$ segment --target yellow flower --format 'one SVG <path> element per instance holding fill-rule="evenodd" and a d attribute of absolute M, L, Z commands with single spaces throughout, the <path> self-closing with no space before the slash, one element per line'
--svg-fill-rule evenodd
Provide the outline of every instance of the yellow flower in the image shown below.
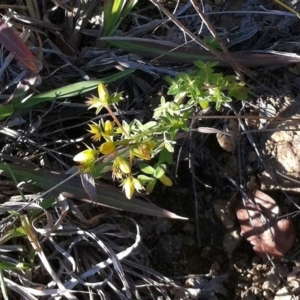
<path fill-rule="evenodd" d="M 137 148 L 132 149 L 132 151 L 134 155 L 135 156 L 141 158 L 145 160 L 150 160 L 151 158 L 150 152 L 142 145 L 139 145 L 141 146 L 137 146 L 139 147 Z"/>
<path fill-rule="evenodd" d="M 131 170 L 131 168 L 129 162 L 123 158 L 118 156 L 118 157 L 115 158 L 113 164 L 113 169 L 116 168 L 120 169 L 120 171 L 126 174 L 129 174 Z"/>
<path fill-rule="evenodd" d="M 106 121 L 105 122 L 103 128 L 104 126 L 104 130 L 105 134 L 110 136 L 114 134 L 114 126 L 113 122 L 112 122 L 108 120 Z"/>
<path fill-rule="evenodd" d="M 93 97 L 87 98 L 86 105 L 87 105 L 90 107 L 87 109 L 96 108 L 96 113 L 95 111 L 96 116 L 105 106 L 102 103 L 100 99 L 93 95 L 91 96 Z"/>
<path fill-rule="evenodd" d="M 153 149 L 154 149 L 156 145 L 154 142 L 150 141 L 145 141 L 145 142 L 141 144 L 136 148 L 132 149 L 134 156 L 141 158 L 145 160 L 149 160 L 152 158 L 152 154 L 151 153 Z"/>
<path fill-rule="evenodd" d="M 96 158 L 97 160 L 98 151 L 94 149 L 87 149 L 77 154 L 73 159 L 75 161 L 79 163 L 95 162 Z"/>
<path fill-rule="evenodd" d="M 124 175 L 128 174 L 131 172 L 131 168 L 129 162 L 121 157 L 116 156 L 113 162 L 112 171 L 113 178 L 116 178 L 120 180 L 123 179 Z"/>
<path fill-rule="evenodd" d="M 73 159 L 74 161 L 79 163 L 80 164 L 79 168 L 82 173 L 91 173 L 94 167 L 95 162 L 97 159 L 99 153 L 97 150 L 93 149 L 87 149 L 77 154 Z"/>
<path fill-rule="evenodd" d="M 88 124 L 88 125 L 90 128 L 91 129 L 87 131 L 92 134 L 92 140 L 96 141 L 100 141 L 101 138 L 103 133 L 102 132 L 100 125 L 97 124 L 93 122 L 93 124 Z"/>
<path fill-rule="evenodd" d="M 99 150 L 102 154 L 106 155 L 110 154 L 115 151 L 115 147 L 114 142 L 110 141 L 106 141 L 108 142 L 104 142 L 99 148 Z"/>
<path fill-rule="evenodd" d="M 139 192 L 144 189 L 142 185 L 139 180 L 131 176 L 129 176 L 123 181 L 121 185 L 123 186 L 123 191 L 124 191 L 127 198 L 130 199 L 131 199 L 133 195 L 135 190 L 138 192 Z"/>
<path fill-rule="evenodd" d="M 101 137 L 105 138 L 106 141 L 110 141 L 112 140 L 111 136 L 113 136 L 114 132 L 114 123 L 108 120 L 104 122 L 102 118 L 101 120 L 101 125 L 94 122 L 91 123 L 93 124 L 88 124 L 90 128 L 91 129 L 87 131 L 92 134 L 92 139 L 95 141 L 100 141 Z"/>
<path fill-rule="evenodd" d="M 99 98 L 95 96 L 90 97 L 85 103 L 90 107 L 87 109 L 96 108 L 96 115 L 104 108 L 108 107 L 110 104 L 110 96 L 108 91 L 105 86 L 101 83 L 98 86 L 98 94 Z"/>
<path fill-rule="evenodd" d="M 104 84 L 100 83 L 99 85 L 98 83 L 98 92 L 99 100 L 100 98 L 104 106 L 108 106 L 109 104 L 109 100 L 110 96 L 108 91 Z"/>

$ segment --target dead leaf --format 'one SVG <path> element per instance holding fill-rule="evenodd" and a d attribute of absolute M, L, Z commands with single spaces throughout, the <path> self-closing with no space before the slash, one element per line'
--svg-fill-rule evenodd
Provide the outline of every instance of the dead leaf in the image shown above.
<path fill-rule="evenodd" d="M 272 258 L 282 258 L 292 247 L 295 241 L 295 231 L 293 223 L 288 219 L 279 219 L 280 215 L 280 211 L 275 201 L 271 197 L 260 191 L 256 190 L 253 197 L 253 201 L 249 199 L 242 199 L 245 201 L 240 201 L 237 203 L 236 210 L 237 217 L 240 223 L 241 228 L 241 232 L 246 239 L 252 244 L 254 250 L 261 258 L 265 259 L 269 256 Z"/>
<path fill-rule="evenodd" d="M 42 63 L 36 58 L 34 56 L 28 47 L 12 28 L 7 25 L 4 20 L 0 18 L 0 43 L 19 60 L 26 69 L 31 71 L 35 73 L 38 73 L 42 67 Z"/>
<path fill-rule="evenodd" d="M 235 150 L 237 142 L 238 132 L 238 124 L 237 120 L 233 119 L 230 119 L 229 122 L 226 122 L 223 127 L 223 132 L 219 133 L 218 132 L 216 136 L 219 144 L 222 148 L 228 152 L 232 152 Z"/>

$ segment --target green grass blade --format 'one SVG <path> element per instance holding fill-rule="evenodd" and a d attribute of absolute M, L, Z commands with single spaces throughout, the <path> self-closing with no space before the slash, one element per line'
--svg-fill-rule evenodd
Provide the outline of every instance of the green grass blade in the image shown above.
<path fill-rule="evenodd" d="M 127 0 L 108 0 L 104 1 L 104 36 L 108 36 L 113 35 L 117 27 L 118 22 L 120 19 L 121 12 L 124 4 L 125 3 L 123 2 Z"/>
<path fill-rule="evenodd" d="M 7 294 L 7 289 L 3 274 L 3 271 L 0 267 L 0 282 L 2 295 L 4 300 L 9 300 L 8 293 Z"/>
<path fill-rule="evenodd" d="M 28 108 L 43 102 L 64 99 L 70 97 L 77 96 L 90 91 L 96 88 L 100 82 L 101 83 L 107 84 L 115 81 L 131 74 L 135 70 L 129 69 L 124 71 L 102 79 L 90 81 L 85 81 L 68 85 L 63 87 L 59 88 L 37 95 L 31 97 L 20 103 L 16 101 L 12 100 L 14 107 L 21 109 Z"/>
<path fill-rule="evenodd" d="M 102 40 L 114 46 L 127 51 L 131 53 L 135 53 L 143 57 L 152 58 L 159 61 L 164 62 L 189 63 L 193 63 L 198 60 L 204 61 L 205 62 L 210 61 L 214 62 L 218 61 L 220 66 L 228 66 L 228 64 L 218 58 L 213 54 L 196 46 L 178 45 L 170 41 L 156 40 L 132 37 L 103 37 Z M 265 51 L 254 50 L 252 51 L 248 51 L 232 52 L 231 54 L 233 59 L 239 64 L 246 67 L 250 67 L 267 66 L 277 64 L 281 64 L 296 63 L 300 62 L 300 56 L 294 53 L 283 52 L 267 50 Z"/>
<path fill-rule="evenodd" d="M 131 11 L 136 3 L 139 1 L 137 0 L 105 0 L 104 3 L 104 32 L 103 36 L 112 36 L 118 28 L 123 20 L 124 20 Z"/>
<path fill-rule="evenodd" d="M 116 209 L 159 217 L 164 217 L 180 219 L 186 219 L 166 210 L 163 209 L 153 204 L 145 202 L 136 198 L 128 200 L 120 190 L 110 185 L 104 184 L 96 184 L 96 189 L 98 205 L 102 205 Z M 8 169 L 6 163 L 0 163 L 0 174 L 10 177 L 9 169 L 11 169 L 18 181 L 31 181 L 36 186 L 45 191 L 55 186 L 65 180 L 69 176 L 64 174 L 37 169 L 32 168 L 28 166 L 24 166 L 15 164 L 10 164 Z M 78 176 L 71 179 L 65 183 L 59 186 L 55 190 L 55 195 L 62 193 L 68 197 L 84 201 L 91 202 L 88 197 L 83 188 L 79 176 Z"/>
<path fill-rule="evenodd" d="M 13 105 L 9 104 L 10 105 L 1 105 L 0 108 L 0 121 L 8 117 L 9 116 L 13 113 L 14 109 Z"/>
<path fill-rule="evenodd" d="M 8 241 L 13 238 L 22 237 L 26 235 L 26 234 L 23 229 L 19 227 L 20 228 L 15 228 L 10 230 L 4 234 L 0 237 L 0 246 Z"/>
<path fill-rule="evenodd" d="M 122 11 L 121 16 L 122 20 L 128 16 L 128 15 L 131 11 L 138 1 L 139 0 L 129 0 L 126 4 L 123 10 Z"/>
<path fill-rule="evenodd" d="M 113 4 L 114 4 L 113 1 L 109 0 L 104 0 L 104 5 L 103 3 L 104 11 L 104 30 L 103 35 L 107 37 L 112 29 L 112 25 L 111 16 Z"/>

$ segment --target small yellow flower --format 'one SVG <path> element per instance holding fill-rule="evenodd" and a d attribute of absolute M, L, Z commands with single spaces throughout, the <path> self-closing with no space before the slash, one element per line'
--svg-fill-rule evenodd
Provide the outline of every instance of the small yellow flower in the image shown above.
<path fill-rule="evenodd" d="M 88 124 L 88 125 L 90 128 L 91 129 L 87 131 L 92 134 L 92 140 L 96 141 L 100 141 L 101 138 L 103 134 L 101 129 L 100 125 L 97 124 L 93 122 L 93 124 Z"/>
<path fill-rule="evenodd" d="M 133 184 L 136 191 L 140 193 L 143 189 L 144 191 L 144 188 L 140 181 L 136 178 L 133 178 Z"/>
<path fill-rule="evenodd" d="M 105 86 L 101 83 L 98 86 L 98 94 L 99 98 L 95 96 L 90 97 L 85 103 L 90 107 L 87 109 L 96 108 L 96 115 L 104 108 L 108 107 L 110 104 L 110 96 L 108 91 Z"/>
<path fill-rule="evenodd" d="M 108 155 L 115 151 L 115 147 L 114 142 L 110 141 L 106 141 L 108 142 L 104 142 L 99 148 L 99 150 L 102 154 L 107 155 Z"/>
<path fill-rule="evenodd" d="M 91 173 L 93 169 L 99 153 L 97 150 L 93 149 L 87 149 L 77 154 L 73 159 L 74 161 L 79 163 L 80 164 L 79 168 L 82 173 Z"/>
<path fill-rule="evenodd" d="M 120 169 L 120 171 L 126 174 L 129 174 L 131 170 L 131 168 L 129 162 L 123 158 L 118 156 L 119 157 L 116 157 L 113 164 L 113 169 L 114 167 Z"/>
<path fill-rule="evenodd" d="M 100 83 L 99 85 L 98 83 L 98 94 L 99 98 L 102 102 L 104 106 L 108 106 L 109 104 L 109 100 L 110 96 L 108 91 L 104 84 Z"/>
<path fill-rule="evenodd" d="M 138 192 L 139 192 L 144 189 L 142 185 L 138 179 L 131 176 L 129 176 L 123 181 L 121 185 L 123 186 L 123 191 L 124 191 L 127 198 L 130 199 L 131 199 L 133 195 L 135 190 Z"/>
<path fill-rule="evenodd" d="M 89 109 L 96 108 L 96 113 L 95 111 L 96 116 L 105 106 L 102 104 L 101 100 L 93 95 L 89 98 L 87 98 L 86 105 L 90 106 L 87 108 Z"/>
<path fill-rule="evenodd" d="M 112 122 L 108 120 L 106 121 L 105 122 L 103 128 L 104 126 L 104 130 L 105 134 L 110 136 L 114 134 L 114 126 L 113 122 Z"/>
<path fill-rule="evenodd" d="M 135 147 L 132 151 L 134 155 L 135 156 L 141 158 L 145 160 L 150 160 L 152 157 L 152 152 L 156 145 L 153 141 L 145 141 L 136 148 Z"/>
<path fill-rule="evenodd" d="M 98 154 L 98 151 L 94 149 L 87 149 L 77 154 L 73 159 L 75 161 L 79 163 L 95 162 L 97 158 Z"/>
<path fill-rule="evenodd" d="M 141 158 L 145 160 L 149 160 L 151 159 L 151 155 L 150 153 L 144 145 L 139 145 L 141 146 L 137 146 L 139 147 L 137 148 L 132 149 L 132 151 L 134 155 L 135 156 Z"/>
<path fill-rule="evenodd" d="M 92 134 L 92 139 L 95 141 L 100 141 L 102 136 L 106 141 L 112 141 L 112 137 L 114 134 L 114 123 L 108 120 L 104 122 L 102 118 L 101 120 L 101 124 L 95 124 L 97 123 L 93 122 L 87 125 L 91 128 L 87 131 Z"/>
<path fill-rule="evenodd" d="M 113 162 L 112 170 L 113 178 L 116 178 L 120 180 L 123 179 L 124 175 L 128 174 L 131 172 L 131 168 L 129 162 L 121 157 L 116 156 Z"/>

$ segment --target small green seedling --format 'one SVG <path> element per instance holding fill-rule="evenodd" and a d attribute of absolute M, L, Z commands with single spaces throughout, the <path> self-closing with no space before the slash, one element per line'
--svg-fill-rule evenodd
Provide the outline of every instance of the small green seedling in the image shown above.
<path fill-rule="evenodd" d="M 232 96 L 238 100 L 245 100 L 248 92 L 243 83 L 237 81 L 233 75 L 225 76 L 221 73 L 215 73 L 214 68 L 219 63 L 215 62 L 211 62 L 205 63 L 201 61 L 197 61 L 194 66 L 198 67 L 186 73 L 182 73 L 174 78 L 167 78 L 167 80 L 171 85 L 168 94 L 175 96 L 174 101 L 177 103 L 181 103 L 185 97 L 189 100 L 187 104 L 191 106 L 200 105 L 203 109 L 207 108 L 210 102 L 214 102 L 217 110 L 220 110 L 223 104 L 232 101 Z"/>

